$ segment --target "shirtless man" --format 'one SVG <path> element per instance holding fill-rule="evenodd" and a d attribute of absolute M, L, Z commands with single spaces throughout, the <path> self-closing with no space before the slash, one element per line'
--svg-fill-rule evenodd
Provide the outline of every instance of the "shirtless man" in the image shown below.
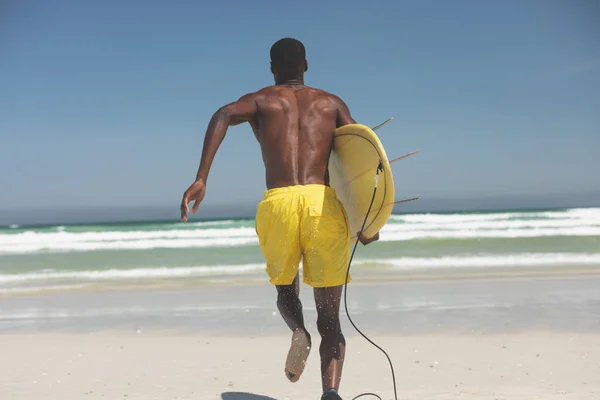
<path fill-rule="evenodd" d="M 185 192 L 181 204 L 181 219 L 186 222 L 190 202 L 194 201 L 192 212 L 196 212 L 205 195 L 207 179 L 212 162 L 229 126 L 249 122 L 260 145 L 266 172 L 266 190 L 256 212 L 256 230 L 271 282 L 277 289 L 277 306 L 284 320 L 292 331 L 291 346 L 286 360 L 285 373 L 290 381 L 295 382 L 300 378 L 311 347 L 311 338 L 305 327 L 299 295 L 298 267 L 301 259 L 303 263 L 303 281 L 313 287 L 318 316 L 317 325 L 321 338 L 320 348 L 323 400 L 341 399 L 337 393 L 340 383 L 345 352 L 345 340 L 341 330 L 339 318 L 340 301 L 349 261 L 350 245 L 349 223 L 344 208 L 329 184 L 328 165 L 335 128 L 355 122 L 346 104 L 336 95 L 304 85 L 304 73 L 308 67 L 303 44 L 295 39 L 285 38 L 276 42 L 270 49 L 271 68 L 276 84 L 243 96 L 237 101 L 221 107 L 212 117 L 205 136 L 201 159 L 195 182 Z M 365 245 L 380 238 L 377 234 L 369 239 L 360 236 L 360 241 Z"/>

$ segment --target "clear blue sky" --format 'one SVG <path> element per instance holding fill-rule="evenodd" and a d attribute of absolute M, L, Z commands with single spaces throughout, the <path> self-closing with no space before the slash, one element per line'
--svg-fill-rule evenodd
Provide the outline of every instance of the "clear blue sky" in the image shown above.
<path fill-rule="evenodd" d="M 273 83 L 269 70 L 269 48 L 274 41 L 289 35 L 305 43 L 309 65 L 305 83 L 337 93 L 348 103 L 357 121 L 372 126 L 393 115 L 396 120 L 378 132 L 390 158 L 421 148 L 423 152 L 394 166 L 398 197 L 419 196 L 423 199 L 475 198 L 474 208 L 496 198 L 523 198 L 522 207 L 532 207 L 527 198 L 549 199 L 569 194 L 574 202 L 600 192 L 600 4 L 595 1 L 451 1 L 302 1 L 295 10 L 292 2 L 258 1 L 15 1 L 2 1 L 0 18 L 0 208 L 43 209 L 47 207 L 96 206 L 172 206 L 176 213 L 183 192 L 195 176 L 207 123 L 216 109 L 248 92 Z M 211 171 L 206 204 L 255 204 L 264 191 L 264 174 L 259 148 L 248 126 L 231 127 Z"/>

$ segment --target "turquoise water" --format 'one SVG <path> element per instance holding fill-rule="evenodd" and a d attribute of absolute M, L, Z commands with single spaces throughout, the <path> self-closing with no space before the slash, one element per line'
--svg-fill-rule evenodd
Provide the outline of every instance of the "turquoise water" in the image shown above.
<path fill-rule="evenodd" d="M 122 282 L 133 284 L 166 279 L 234 279 L 244 276 L 264 276 L 264 265 L 251 218 L 188 223 L 172 222 L 154 222 L 34 227 L 0 227 L 0 293 L 63 286 L 81 286 L 96 283 L 108 284 Z M 478 267 L 534 267 L 600 265 L 600 208 L 580 208 L 576 209 L 463 213 L 438 213 L 393 215 L 382 231 L 380 241 L 365 247 L 359 246 L 352 269 L 360 270 L 375 268 L 401 272 L 405 271 Z"/>

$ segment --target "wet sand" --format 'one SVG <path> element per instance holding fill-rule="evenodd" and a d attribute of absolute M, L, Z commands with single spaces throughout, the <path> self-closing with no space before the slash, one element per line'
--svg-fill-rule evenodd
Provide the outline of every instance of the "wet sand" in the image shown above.
<path fill-rule="evenodd" d="M 275 308 L 274 289 L 265 283 L 242 286 L 216 286 L 97 291 L 24 295 L 0 298 L 0 398 L 15 400 L 41 398 L 61 400 L 80 399 L 219 399 L 224 400 L 319 399 L 320 390 L 318 346 L 314 346 L 304 374 L 298 383 L 288 383 L 282 370 L 291 337 Z M 437 277 L 360 282 L 349 285 L 348 304 L 353 321 L 389 354 L 394 364 L 399 399 L 592 399 L 600 397 L 600 275 L 596 271 L 564 271 L 559 274 L 524 275 L 512 272 L 506 275 Z M 375 392 L 386 399 L 394 399 L 389 365 L 384 355 L 355 332 L 343 312 L 342 323 L 348 344 L 341 394 L 347 400 L 363 392 Z M 301 293 L 306 312 L 307 326 L 317 344 L 316 317 L 310 288 L 302 285 Z"/>

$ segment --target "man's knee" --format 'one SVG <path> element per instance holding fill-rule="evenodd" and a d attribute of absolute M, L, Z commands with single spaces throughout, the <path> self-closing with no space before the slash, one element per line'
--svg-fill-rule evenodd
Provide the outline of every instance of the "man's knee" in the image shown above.
<path fill-rule="evenodd" d="M 279 306 L 286 305 L 295 305 L 300 302 L 299 295 L 297 291 L 292 285 L 287 286 L 281 286 L 277 288 L 277 303 Z"/>
<path fill-rule="evenodd" d="M 317 320 L 317 328 L 319 332 L 322 337 L 336 337 L 341 335 L 341 330 L 339 318 L 339 313 L 320 313 Z"/>

